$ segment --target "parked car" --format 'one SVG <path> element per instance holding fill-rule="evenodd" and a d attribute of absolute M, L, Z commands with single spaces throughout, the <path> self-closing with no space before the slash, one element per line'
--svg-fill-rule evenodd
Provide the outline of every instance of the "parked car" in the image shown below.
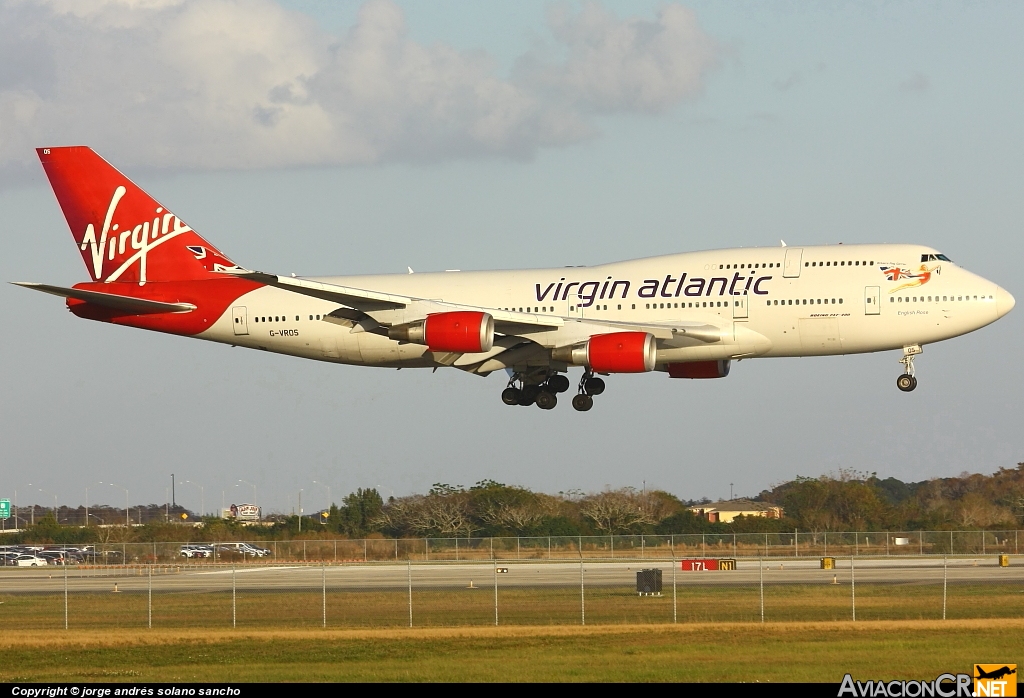
<path fill-rule="evenodd" d="M 244 557 L 263 557 L 271 555 L 271 551 L 267 549 L 259 547 L 249 543 L 241 542 L 239 543 L 234 542 L 230 543 L 225 543 L 217 544 L 217 552 L 238 554 Z"/>
<path fill-rule="evenodd" d="M 36 554 L 38 555 L 36 556 L 45 558 L 49 564 L 58 565 L 77 564 L 78 560 L 74 558 L 72 554 L 63 550 L 44 550 Z"/>
<path fill-rule="evenodd" d="M 179 551 L 180 555 L 187 558 L 208 558 L 213 555 L 213 551 L 212 547 L 203 545 L 182 545 Z"/>
<path fill-rule="evenodd" d="M 28 554 L 22 554 L 15 558 L 15 562 L 16 566 L 21 567 L 44 566 L 48 566 L 48 561 L 44 558 Z"/>

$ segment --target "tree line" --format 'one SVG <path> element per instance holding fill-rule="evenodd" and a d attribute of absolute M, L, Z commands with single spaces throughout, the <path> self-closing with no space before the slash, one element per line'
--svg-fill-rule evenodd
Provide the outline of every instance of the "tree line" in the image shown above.
<path fill-rule="evenodd" d="M 181 540 L 185 530 L 191 540 L 264 539 L 306 537 L 470 537 L 783 532 L 1014 529 L 1024 521 L 1024 465 L 987 475 L 963 473 L 959 476 L 907 483 L 894 478 L 847 470 L 817 477 L 800 477 L 765 490 L 750 500 L 783 508 L 782 518 L 741 516 L 729 523 L 713 522 L 690 510 L 711 500 L 685 500 L 663 490 L 642 491 L 629 487 L 593 493 L 570 491 L 551 495 L 486 479 L 469 487 L 437 483 L 427 493 L 384 499 L 375 488 L 357 489 L 326 510 L 301 517 L 272 514 L 269 526 L 243 527 L 241 523 L 208 517 L 200 530 L 175 524 L 153 522 L 117 533 L 117 529 L 61 525 L 48 515 L 19 535 L 4 537 L 11 542 L 42 540 L 54 542 L 113 542 Z M 155 513 L 162 507 L 153 505 L 143 508 Z"/>

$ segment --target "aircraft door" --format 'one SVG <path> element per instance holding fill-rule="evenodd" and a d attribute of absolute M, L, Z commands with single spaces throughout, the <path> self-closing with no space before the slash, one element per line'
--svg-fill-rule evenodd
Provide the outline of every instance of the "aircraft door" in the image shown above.
<path fill-rule="evenodd" d="M 865 304 L 865 315 L 880 315 L 880 287 L 874 286 L 865 287 L 865 296 L 864 300 Z"/>
<path fill-rule="evenodd" d="M 247 322 L 247 309 L 243 306 L 232 307 L 234 335 L 248 335 Z"/>
<path fill-rule="evenodd" d="M 748 297 L 745 293 L 742 295 L 732 297 L 733 305 L 733 319 L 748 319 Z"/>
<path fill-rule="evenodd" d="M 802 257 L 802 248 L 794 248 L 786 247 L 784 270 L 783 274 L 784 278 L 796 278 L 800 276 Z"/>

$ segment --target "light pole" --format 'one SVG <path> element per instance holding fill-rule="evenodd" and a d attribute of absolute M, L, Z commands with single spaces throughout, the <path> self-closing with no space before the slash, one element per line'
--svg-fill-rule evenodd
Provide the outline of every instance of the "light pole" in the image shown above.
<path fill-rule="evenodd" d="M 200 519 L 205 515 L 205 500 L 204 489 L 202 485 L 193 481 L 187 480 L 182 482 L 185 484 L 192 484 L 200 488 L 201 496 Z"/>
<path fill-rule="evenodd" d="M 89 491 L 90 487 L 96 484 L 104 484 L 101 482 L 95 482 L 85 487 L 85 513 L 86 525 L 88 528 L 89 522 Z"/>
<path fill-rule="evenodd" d="M 118 488 L 124 490 L 126 494 L 126 527 L 130 527 L 129 502 L 129 493 L 127 488 L 121 486 L 114 483 L 102 483 L 102 482 L 98 484 L 104 484 Z"/>
<path fill-rule="evenodd" d="M 57 521 L 58 514 L 57 511 L 58 507 L 57 506 L 57 497 L 56 495 L 45 490 L 37 487 L 38 491 L 44 494 L 48 495 L 53 496 L 54 500 L 54 510 L 53 508 L 54 516 L 54 520 Z M 29 486 L 33 486 L 33 484 L 29 482 Z"/>
<path fill-rule="evenodd" d="M 298 493 L 298 532 L 301 533 L 302 512 L 303 513 L 301 500 L 302 496 L 303 489 L 300 489 Z"/>
<path fill-rule="evenodd" d="M 333 503 L 331 497 L 331 489 L 329 485 L 326 485 L 315 480 L 312 480 L 313 483 L 321 486 L 326 488 L 327 492 L 328 503 L 327 504 L 326 511 L 329 511 L 331 506 Z"/>
<path fill-rule="evenodd" d="M 256 495 L 256 485 L 245 480 L 239 479 L 238 482 L 248 485 L 252 487 L 253 493 L 253 499 L 252 504 L 257 506 Z"/>

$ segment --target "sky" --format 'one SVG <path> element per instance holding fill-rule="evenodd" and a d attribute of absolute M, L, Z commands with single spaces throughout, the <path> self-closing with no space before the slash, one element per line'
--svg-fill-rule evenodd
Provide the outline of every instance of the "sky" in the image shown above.
<path fill-rule="evenodd" d="M 89 144 L 231 257 L 246 267 L 310 275 L 577 265 L 720 247 L 902 241 L 929 245 L 1022 298 L 1024 286 L 1013 271 L 1024 254 L 1024 70 L 1024 5 L 1012 2 L 547 3 L 114 0 L 0 1 L 0 280 L 71 284 L 88 278 L 32 148 L 47 145 Z M 1024 338 L 1020 310 L 973 334 L 924 348 L 914 394 L 897 391 L 898 353 L 741 361 L 723 381 L 673 381 L 664 375 L 614 376 L 591 412 L 510 408 L 500 402 L 503 376 L 336 366 L 85 321 L 68 314 L 60 299 L 0 285 L 0 496 L 40 505 L 106 503 L 139 503 L 164 503 L 174 472 L 177 502 L 197 510 L 253 499 L 268 511 L 294 509 L 300 489 L 307 512 L 360 487 L 377 487 L 386 498 L 490 479 L 552 493 L 622 487 L 663 488 L 685 499 L 750 495 L 794 477 L 854 470 L 913 481 L 1014 466 L 1024 458 L 1019 412 Z"/>

